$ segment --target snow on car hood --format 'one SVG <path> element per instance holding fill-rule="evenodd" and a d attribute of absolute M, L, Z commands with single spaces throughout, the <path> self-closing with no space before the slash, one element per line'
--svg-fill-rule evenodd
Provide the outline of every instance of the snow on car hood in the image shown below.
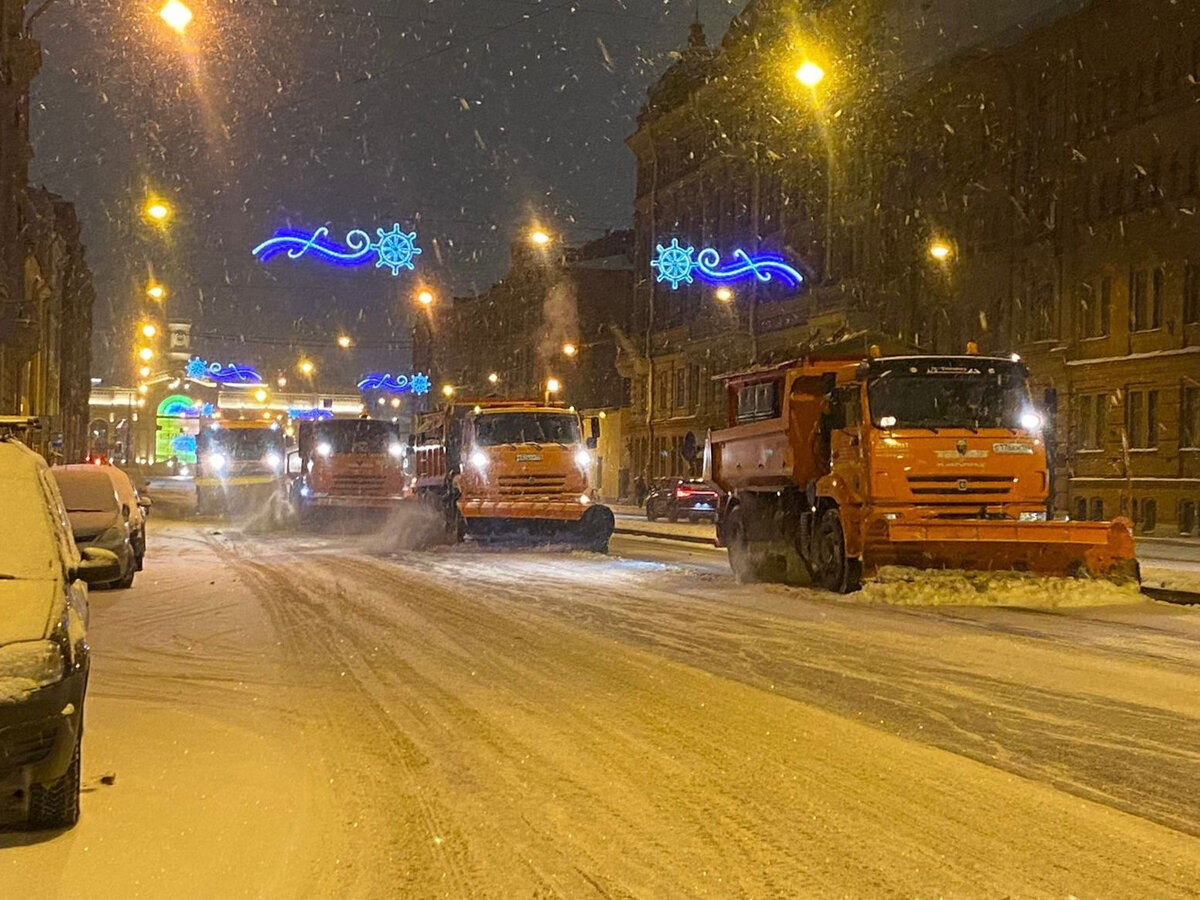
<path fill-rule="evenodd" d="M 62 584 L 54 579 L 6 579 L 0 581 L 0 645 L 21 641 L 36 641 L 47 637 L 53 624 L 61 617 L 64 600 Z"/>

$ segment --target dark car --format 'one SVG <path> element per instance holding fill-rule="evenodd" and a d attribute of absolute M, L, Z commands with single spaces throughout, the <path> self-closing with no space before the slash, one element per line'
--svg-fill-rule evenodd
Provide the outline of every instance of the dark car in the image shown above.
<path fill-rule="evenodd" d="M 700 479 L 688 479 L 680 477 L 656 478 L 645 502 L 647 520 L 652 521 L 662 517 L 673 523 L 683 516 L 694 523 L 702 518 L 716 519 L 720 497 L 719 491 L 715 486 Z"/>

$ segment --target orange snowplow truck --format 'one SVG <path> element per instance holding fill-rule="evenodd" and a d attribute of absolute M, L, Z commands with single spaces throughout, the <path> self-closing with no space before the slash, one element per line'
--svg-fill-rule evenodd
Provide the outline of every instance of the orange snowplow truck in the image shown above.
<path fill-rule="evenodd" d="M 1138 579 L 1130 521 L 1121 518 L 1109 523 L 1047 520 L 1050 481 L 1042 418 L 1030 401 L 1027 370 L 1017 359 L 974 356 L 880 356 L 872 346 L 870 358 L 808 358 L 726 377 L 730 427 L 710 432 L 705 455 L 706 475 L 728 492 L 717 521 L 718 541 L 728 548 L 731 566 L 740 581 L 808 580 L 832 591 L 851 592 L 883 565 L 994 570 L 1022 570 L 1045 574 Z"/>
<path fill-rule="evenodd" d="M 588 481 L 599 424 L 593 420 L 591 437 L 584 440 L 581 418 L 575 411 L 552 405 L 491 398 L 484 400 L 456 403 L 424 416 L 412 440 L 415 456 L 416 496 L 443 514 L 448 538 L 456 540 L 467 534 L 480 537 L 525 535 L 565 541 L 605 553 L 615 524 L 612 511 L 592 499 Z"/>

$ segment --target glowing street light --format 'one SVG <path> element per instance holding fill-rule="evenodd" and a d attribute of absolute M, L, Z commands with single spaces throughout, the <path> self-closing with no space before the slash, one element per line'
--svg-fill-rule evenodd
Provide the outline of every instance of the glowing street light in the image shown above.
<path fill-rule="evenodd" d="M 265 403 L 268 396 L 267 392 L 264 389 L 260 388 L 255 391 L 254 395 L 254 399 L 259 403 Z"/>
<path fill-rule="evenodd" d="M 572 357 L 577 356 L 578 349 L 575 344 L 569 342 L 563 344 L 562 349 L 563 356 Z"/>
<path fill-rule="evenodd" d="M 500 379 L 498 373 L 492 371 L 487 377 L 488 382 L 493 386 L 497 385 Z"/>
<path fill-rule="evenodd" d="M 728 287 L 722 286 L 715 291 L 715 295 L 716 299 L 722 302 L 729 302 L 733 300 L 734 294 L 732 290 Z"/>
<path fill-rule="evenodd" d="M 550 235 L 543 230 L 539 229 L 535 229 L 530 233 L 529 238 L 532 243 L 537 246 L 544 246 L 550 243 L 551 239 Z"/>
<path fill-rule="evenodd" d="M 928 253 L 931 258 L 938 262 L 944 262 L 950 259 L 953 255 L 953 247 L 947 242 L 940 239 L 935 239 L 929 243 Z"/>
<path fill-rule="evenodd" d="M 149 389 L 146 384 L 140 384 L 137 389 L 139 393 L 143 395 L 147 394 Z"/>
<path fill-rule="evenodd" d="M 347 349 L 351 347 L 353 343 L 352 339 L 347 335 L 341 335 L 337 337 L 337 343 L 340 348 Z"/>
<path fill-rule="evenodd" d="M 141 333 L 145 338 L 150 339 L 154 338 L 157 333 L 157 327 L 152 323 L 144 323 L 141 328 Z"/>
<path fill-rule="evenodd" d="M 193 19 L 193 14 L 189 8 L 179 0 L 169 0 L 160 10 L 159 15 L 167 25 L 179 34 L 183 35 L 187 27 Z"/>
<path fill-rule="evenodd" d="M 417 297 L 418 303 L 427 308 L 431 306 L 435 299 L 434 295 L 431 291 L 424 289 L 419 292 Z"/>
<path fill-rule="evenodd" d="M 138 351 L 138 355 L 141 360 L 148 362 L 154 358 L 154 351 L 148 347 L 143 347 Z"/>
<path fill-rule="evenodd" d="M 158 283 L 151 283 L 147 288 L 146 292 L 149 297 L 156 301 L 160 301 L 164 299 L 166 295 L 166 290 L 164 286 Z"/>
<path fill-rule="evenodd" d="M 309 359 L 302 359 L 298 364 L 298 369 L 302 375 L 309 377 L 315 372 L 315 366 Z"/>
<path fill-rule="evenodd" d="M 147 202 L 144 212 L 150 220 L 163 225 L 171 215 L 172 211 L 170 207 L 163 200 L 153 199 Z"/>
<path fill-rule="evenodd" d="M 281 389 L 285 388 L 288 384 L 288 380 L 286 376 L 282 375 L 277 377 L 276 382 L 277 386 Z"/>
<path fill-rule="evenodd" d="M 139 368 L 138 372 L 140 377 L 145 378 L 149 377 L 151 374 L 151 367 L 143 365 Z"/>
<path fill-rule="evenodd" d="M 453 397 L 455 393 L 455 389 L 453 385 L 449 384 L 444 384 L 441 389 L 441 391 L 444 397 L 449 398 Z"/>
<path fill-rule="evenodd" d="M 823 68 L 810 60 L 806 60 L 795 70 L 795 78 L 802 85 L 810 89 L 814 88 L 822 82 L 825 76 Z"/>

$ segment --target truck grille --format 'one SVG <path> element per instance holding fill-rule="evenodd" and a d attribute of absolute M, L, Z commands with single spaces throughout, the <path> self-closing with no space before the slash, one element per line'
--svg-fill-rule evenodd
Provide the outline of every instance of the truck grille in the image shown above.
<path fill-rule="evenodd" d="M 1015 480 L 1013 476 L 997 475 L 970 474 L 961 476 L 955 475 L 909 475 L 907 478 L 912 495 L 946 495 L 951 496 L 974 495 L 1004 495 L 1010 493 Z"/>
<path fill-rule="evenodd" d="M 386 493 L 386 476 L 372 473 L 360 473 L 358 474 L 343 474 L 335 475 L 332 481 L 332 493 L 339 495 L 364 496 L 376 496 Z"/>
<path fill-rule="evenodd" d="M 538 474 L 536 475 L 503 475 L 498 478 L 499 494 L 506 496 L 528 496 L 565 493 L 567 480 L 566 474 Z"/>

